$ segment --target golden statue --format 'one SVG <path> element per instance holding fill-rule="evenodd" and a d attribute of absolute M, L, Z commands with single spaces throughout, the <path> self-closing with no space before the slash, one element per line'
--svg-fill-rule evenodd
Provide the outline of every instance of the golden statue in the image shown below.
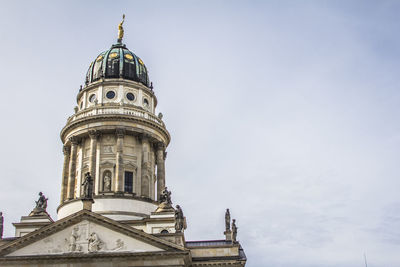
<path fill-rule="evenodd" d="M 121 42 L 124 35 L 123 23 L 124 23 L 125 16 L 123 13 L 123 18 L 121 22 L 118 27 L 118 42 Z"/>

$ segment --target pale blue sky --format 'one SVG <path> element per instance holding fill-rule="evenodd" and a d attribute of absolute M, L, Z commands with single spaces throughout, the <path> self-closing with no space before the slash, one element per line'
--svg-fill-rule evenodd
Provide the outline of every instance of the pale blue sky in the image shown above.
<path fill-rule="evenodd" d="M 158 110 L 164 114 L 164 119 L 172 137 L 167 160 L 167 184 L 173 193 L 173 202 L 181 205 L 188 220 L 187 240 L 223 239 L 224 211 L 228 206 L 239 227 L 238 237 L 248 257 L 248 266 L 295 267 L 326 266 L 345 267 L 364 266 L 363 253 L 367 254 L 368 266 L 400 267 L 400 199 L 399 195 L 400 107 L 399 79 L 400 59 L 400 1 L 0 1 L 0 49 L 2 53 L 0 68 L 2 103 L 0 111 L 2 150 L 0 157 L 1 177 L 0 210 L 4 211 L 7 237 L 14 234 L 12 223 L 30 212 L 40 190 L 49 197 L 49 210 L 54 218 L 59 201 L 62 161 L 61 143 L 59 133 L 76 104 L 76 95 L 91 61 L 116 41 L 118 24 L 122 13 L 126 14 L 124 43 L 142 58 L 149 70 L 159 102 Z"/>

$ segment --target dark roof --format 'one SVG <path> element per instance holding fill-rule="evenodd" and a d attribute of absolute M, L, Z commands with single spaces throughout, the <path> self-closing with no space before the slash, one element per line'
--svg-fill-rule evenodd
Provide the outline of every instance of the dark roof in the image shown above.
<path fill-rule="evenodd" d="M 128 49 L 127 49 L 125 44 L 118 43 L 111 46 L 111 48 L 99 54 L 96 58 L 90 65 L 86 75 L 86 79 L 85 84 L 88 85 L 91 83 L 101 79 L 114 78 L 122 78 L 139 82 L 148 87 L 150 86 L 150 84 L 147 69 L 141 59 Z"/>

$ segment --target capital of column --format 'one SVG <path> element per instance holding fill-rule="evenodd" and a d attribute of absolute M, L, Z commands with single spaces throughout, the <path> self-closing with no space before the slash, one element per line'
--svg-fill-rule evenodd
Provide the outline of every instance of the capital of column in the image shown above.
<path fill-rule="evenodd" d="M 69 139 L 69 141 L 72 143 L 70 144 L 77 145 L 78 143 L 78 138 L 75 136 L 71 136 Z"/>
<path fill-rule="evenodd" d="M 71 147 L 69 146 L 64 145 L 63 148 L 63 154 L 66 155 L 70 155 L 71 149 Z"/>
<path fill-rule="evenodd" d="M 123 138 L 125 134 L 125 129 L 119 128 L 117 128 L 116 131 L 117 138 Z"/>
<path fill-rule="evenodd" d="M 166 147 L 164 143 L 162 142 L 158 142 L 157 145 L 157 150 L 159 151 L 161 151 L 159 150 L 164 151 Z"/>
<path fill-rule="evenodd" d="M 89 133 L 90 138 L 92 139 L 96 139 L 100 136 L 100 132 L 96 130 L 90 130 Z"/>
<path fill-rule="evenodd" d="M 150 139 L 150 135 L 149 135 L 145 133 L 140 133 L 138 136 L 139 140 L 143 142 L 143 140 L 147 140 Z"/>

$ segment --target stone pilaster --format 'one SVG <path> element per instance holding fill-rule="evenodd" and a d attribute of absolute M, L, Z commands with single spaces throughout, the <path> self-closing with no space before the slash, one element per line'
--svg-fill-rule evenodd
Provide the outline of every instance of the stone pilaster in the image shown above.
<path fill-rule="evenodd" d="M 62 175 L 61 190 L 60 204 L 62 204 L 67 197 L 68 181 L 69 174 L 69 170 L 70 156 L 71 148 L 67 146 L 64 146 L 63 149 L 64 158 Z"/>
<path fill-rule="evenodd" d="M 150 167 L 150 161 L 149 157 L 150 153 L 149 154 L 150 149 L 150 145 L 149 138 L 147 135 L 143 134 L 141 135 L 142 151 L 141 174 L 139 178 L 138 176 L 137 194 L 141 196 L 145 196 L 148 197 L 148 194 L 145 192 L 149 190 L 147 189 L 144 184 L 146 179 L 148 180 Z"/>
<path fill-rule="evenodd" d="M 76 166 L 77 152 L 77 148 L 78 142 L 77 138 L 73 136 L 69 140 L 71 144 L 71 152 L 69 166 L 68 176 L 68 180 L 67 199 L 69 199 L 69 200 L 74 198 L 74 191 L 76 175 Z"/>
<path fill-rule="evenodd" d="M 123 162 L 123 142 L 125 133 L 125 129 L 117 129 L 116 132 L 117 137 L 116 152 L 116 168 L 115 179 L 116 177 L 115 184 L 115 191 L 118 192 L 123 192 L 124 190 L 124 183 Z"/>
<path fill-rule="evenodd" d="M 160 200 L 160 196 L 165 186 L 165 154 L 166 156 L 165 149 L 165 145 L 161 142 L 157 144 L 156 160 L 157 162 L 157 200 Z"/>

